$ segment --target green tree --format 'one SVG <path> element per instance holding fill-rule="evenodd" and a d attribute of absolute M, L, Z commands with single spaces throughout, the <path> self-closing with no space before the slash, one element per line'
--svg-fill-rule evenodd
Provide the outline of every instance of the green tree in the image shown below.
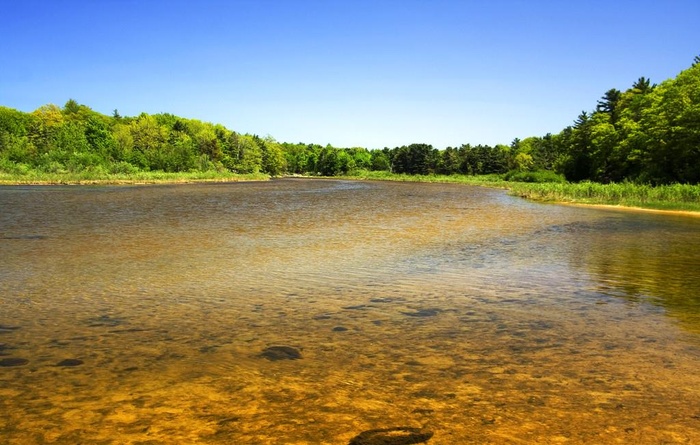
<path fill-rule="evenodd" d="M 390 159 L 388 154 L 382 150 L 371 150 L 371 170 L 376 171 L 390 171 L 391 167 Z"/>
<path fill-rule="evenodd" d="M 197 154 L 191 137 L 186 133 L 182 131 L 175 131 L 170 134 L 169 142 L 166 150 L 165 171 L 184 172 L 194 170 L 197 163 Z"/>
<path fill-rule="evenodd" d="M 427 175 L 435 172 L 433 146 L 426 144 L 413 144 L 397 148 L 392 159 L 392 171 L 398 173 L 416 174 Z"/>
<path fill-rule="evenodd" d="M 130 132 L 133 142 L 133 149 L 130 154 L 129 162 L 142 169 L 151 170 L 164 170 L 167 164 L 164 159 L 164 153 L 169 134 L 167 127 L 160 125 L 154 116 L 143 113 L 129 125 Z"/>
<path fill-rule="evenodd" d="M 617 107 L 622 95 L 622 92 L 614 88 L 607 91 L 603 97 L 598 101 L 596 110 L 599 112 L 606 113 L 610 115 L 610 121 L 613 125 L 617 122 L 618 116 Z"/>
<path fill-rule="evenodd" d="M 0 106 L 0 160 L 4 159 L 12 163 L 19 163 L 30 164 L 34 163 L 37 153 L 36 149 L 30 140 L 28 136 L 31 125 L 31 115 L 9 108 Z"/>
<path fill-rule="evenodd" d="M 584 110 L 576 119 L 573 126 L 564 136 L 566 156 L 561 161 L 561 171 L 569 181 L 581 181 L 591 178 L 592 165 L 591 154 L 591 146 L 592 136 L 591 131 L 592 123 L 589 114 Z"/>
<path fill-rule="evenodd" d="M 285 163 L 287 166 L 287 171 L 294 174 L 303 174 L 313 170 L 308 170 L 310 158 L 313 156 L 313 152 L 306 144 L 300 143 L 296 144 L 288 143 L 282 143 L 281 145 L 285 158 Z"/>
<path fill-rule="evenodd" d="M 590 178 L 597 181 L 605 183 L 622 179 L 620 175 L 622 167 L 616 148 L 619 142 L 617 132 L 612 122 L 612 114 L 604 112 L 595 112 L 589 122 L 590 136 L 589 156 L 590 162 Z"/>
<path fill-rule="evenodd" d="M 647 136 L 647 148 L 643 162 L 643 174 L 647 180 L 659 183 L 679 182 L 684 183 L 700 183 L 700 65 L 695 65 L 679 74 L 676 78 L 664 82 L 649 95 L 649 106 L 643 111 L 640 123 L 641 129 Z"/>
<path fill-rule="evenodd" d="M 229 136 L 228 143 L 231 155 L 227 160 L 226 167 L 234 172 L 241 173 L 257 173 L 261 171 L 262 167 L 262 151 L 252 136 L 248 135 L 243 135 L 233 132 Z"/>
<path fill-rule="evenodd" d="M 113 127 L 111 132 L 113 141 L 112 151 L 110 156 L 113 161 L 127 161 L 131 159 L 133 155 L 134 141 L 129 124 L 118 123 Z"/>
<path fill-rule="evenodd" d="M 651 92 L 657 85 L 651 83 L 650 79 L 643 77 L 641 77 L 633 84 L 632 89 L 635 93 L 642 94 L 647 94 Z"/>
<path fill-rule="evenodd" d="M 26 113 L 10 108 L 0 106 L 0 133 L 8 133 L 17 136 L 25 136 L 28 134 L 31 123 L 31 117 Z"/>
<path fill-rule="evenodd" d="M 336 150 L 337 162 L 338 170 L 336 174 L 347 174 L 352 171 L 356 169 L 355 159 L 353 158 L 346 148 L 341 150 Z"/>
<path fill-rule="evenodd" d="M 338 150 L 329 144 L 320 151 L 316 165 L 318 172 L 319 173 L 324 176 L 334 176 L 341 173 L 341 161 L 338 156 Z"/>
<path fill-rule="evenodd" d="M 553 136 L 550 132 L 543 137 L 534 139 L 531 152 L 533 159 L 535 169 L 546 170 L 555 170 L 558 162 L 562 156 L 563 152 L 558 136 Z"/>
<path fill-rule="evenodd" d="M 370 170 L 372 167 L 372 156 L 370 152 L 365 148 L 359 147 L 354 147 L 346 150 L 349 155 L 352 159 L 354 166 L 352 169 L 366 170 Z"/>
<path fill-rule="evenodd" d="M 85 123 L 84 129 L 84 133 L 91 150 L 94 152 L 100 153 L 104 158 L 111 158 L 114 152 L 114 146 L 115 142 L 113 136 L 112 130 L 108 124 L 102 119 L 100 119 L 96 116 L 90 116 Z"/>
<path fill-rule="evenodd" d="M 30 113 L 32 117 L 28 135 L 33 145 L 36 147 L 39 154 L 47 153 L 56 147 L 56 138 L 60 128 L 64 122 L 64 117 L 59 107 L 53 104 L 47 104 Z"/>
<path fill-rule="evenodd" d="M 458 150 L 452 147 L 447 147 L 441 154 L 440 168 L 438 169 L 438 173 L 449 175 L 459 173 L 460 169 L 460 159 L 459 155 Z"/>
<path fill-rule="evenodd" d="M 69 99 L 64 106 L 62 111 L 66 115 L 76 114 L 80 113 L 81 109 L 80 103 L 79 105 L 78 102 L 73 99 Z"/>
<path fill-rule="evenodd" d="M 283 174 L 286 170 L 286 160 L 281 146 L 275 139 L 268 135 L 265 139 L 261 139 L 256 136 L 256 143 L 261 148 L 262 160 L 262 170 L 267 173 L 273 176 L 277 176 Z"/>

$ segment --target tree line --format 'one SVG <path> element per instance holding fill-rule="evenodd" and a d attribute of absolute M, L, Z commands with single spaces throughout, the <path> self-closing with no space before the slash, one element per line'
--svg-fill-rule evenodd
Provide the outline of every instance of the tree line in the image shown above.
<path fill-rule="evenodd" d="M 71 99 L 62 108 L 51 104 L 45 105 L 30 113 L 26 113 L 0 106 L 0 170 L 33 169 L 55 173 L 88 170 L 102 170 L 108 173 L 128 173 L 153 170 L 175 172 L 216 169 L 244 173 L 265 172 L 275 175 L 285 172 L 285 160 L 281 145 L 271 138 L 263 138 L 253 135 L 241 135 L 222 126 L 193 119 L 186 119 L 166 113 L 151 115 L 144 113 L 136 117 L 123 117 L 115 110 L 112 116 L 101 114 Z"/>
<path fill-rule="evenodd" d="M 0 171 L 19 174 L 31 170 L 53 173 L 90 171 L 127 174 L 142 171 L 178 172 L 218 170 L 236 173 L 305 174 L 332 176 L 349 174 L 359 170 L 387 171 L 410 174 L 463 174 L 472 175 L 543 171 L 558 173 L 570 181 L 590 180 L 604 183 L 626 181 L 655 184 L 678 183 L 700 183 L 700 58 L 696 57 L 692 66 L 673 78 L 656 85 L 643 76 L 626 90 L 609 89 L 601 98 L 592 111 L 584 111 L 560 133 L 514 140 L 508 145 L 463 145 L 440 150 L 423 143 L 399 147 L 368 150 L 362 147 L 344 148 L 314 144 L 278 142 L 274 138 L 238 133 L 220 125 L 163 113 L 130 117 L 121 116 L 116 109 L 111 116 L 102 114 L 70 98 L 62 107 L 50 104 L 28 113 L 0 106 Z"/>

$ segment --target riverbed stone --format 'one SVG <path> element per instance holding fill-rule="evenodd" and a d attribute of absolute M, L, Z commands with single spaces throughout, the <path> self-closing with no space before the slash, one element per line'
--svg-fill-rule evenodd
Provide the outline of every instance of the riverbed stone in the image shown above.
<path fill-rule="evenodd" d="M 432 438 L 434 433 L 420 428 L 404 427 L 394 427 L 392 428 L 367 430 L 359 434 L 350 441 L 348 445 L 407 445 L 425 443 Z"/>
<path fill-rule="evenodd" d="M 391 303 L 395 300 L 393 298 L 385 297 L 377 297 L 379 298 L 374 298 L 369 301 L 372 303 Z"/>
<path fill-rule="evenodd" d="M 0 367 L 9 367 L 22 366 L 28 363 L 30 361 L 29 360 L 22 358 L 11 357 L 7 357 L 7 358 L 0 359 Z"/>
<path fill-rule="evenodd" d="M 0 239 L 7 240 L 42 240 L 47 238 L 47 237 L 43 235 L 31 234 L 21 234 L 17 235 L 7 235 L 0 237 Z"/>
<path fill-rule="evenodd" d="M 365 304 L 361 304 L 357 305 L 354 305 L 342 307 L 342 309 L 347 310 L 364 310 L 368 308 L 369 308 L 369 306 Z"/>
<path fill-rule="evenodd" d="M 0 326 L 0 334 L 5 333 L 9 333 L 19 329 L 19 326 L 1 325 Z"/>
<path fill-rule="evenodd" d="M 402 314 L 413 317 L 430 317 L 438 315 L 441 311 L 440 309 L 432 308 L 427 308 L 425 309 L 421 309 L 411 312 L 402 312 Z"/>
<path fill-rule="evenodd" d="M 107 314 L 106 314 L 90 318 L 86 320 L 87 326 L 90 327 L 116 327 L 124 324 L 124 320 L 120 318 L 111 316 Z"/>
<path fill-rule="evenodd" d="M 82 360 L 78 359 L 65 359 L 56 364 L 56 366 L 61 367 L 73 367 L 82 365 L 84 363 Z"/>
<path fill-rule="evenodd" d="M 270 361 L 291 360 L 301 359 L 301 354 L 299 350 L 293 347 L 287 346 L 270 346 L 272 347 L 265 348 L 260 355 Z"/>
<path fill-rule="evenodd" d="M 10 355 L 10 354 L 9 350 L 13 349 L 17 349 L 5 343 L 0 343 L 0 356 L 5 356 Z"/>

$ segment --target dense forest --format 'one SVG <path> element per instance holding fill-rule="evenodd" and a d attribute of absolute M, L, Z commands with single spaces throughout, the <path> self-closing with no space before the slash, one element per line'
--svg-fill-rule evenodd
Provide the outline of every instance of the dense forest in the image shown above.
<path fill-rule="evenodd" d="M 506 179 L 561 178 L 574 182 L 588 180 L 605 183 L 626 181 L 649 184 L 700 183 L 700 58 L 696 57 L 693 65 L 673 78 L 656 85 L 643 76 L 624 92 L 614 88 L 605 92 L 591 111 L 584 111 L 560 133 L 514 140 L 508 145 L 463 145 L 439 150 L 426 143 L 399 147 L 369 150 L 361 147 L 346 148 L 300 143 L 281 143 L 269 137 L 237 133 L 223 126 L 164 113 L 131 117 L 121 116 L 116 109 L 112 115 L 104 115 L 71 99 L 63 106 L 45 105 L 30 113 L 0 106 L 0 172 L 19 175 L 32 171 L 51 173 L 93 172 L 98 175 L 127 174 L 143 171 L 183 172 L 216 170 L 236 173 L 305 174 L 331 176 L 348 174 L 360 170 L 378 170 L 412 174 L 506 174 Z M 548 173 L 533 176 L 527 172 Z"/>

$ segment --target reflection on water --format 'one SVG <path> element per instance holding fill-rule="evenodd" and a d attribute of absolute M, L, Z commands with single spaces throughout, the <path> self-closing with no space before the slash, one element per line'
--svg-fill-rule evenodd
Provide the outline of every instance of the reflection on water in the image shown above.
<path fill-rule="evenodd" d="M 429 444 L 549 443 L 700 443 L 700 219 L 532 204 L 506 195 L 501 191 L 453 185 L 332 181 L 283 180 L 260 183 L 127 187 L 0 187 L 0 442 L 11 444 L 183 444 L 349 444 L 381 435 L 427 440 Z"/>
<path fill-rule="evenodd" d="M 627 219 L 612 221 L 605 230 L 597 230 L 589 237 L 591 246 L 578 261 L 572 263 L 588 269 L 599 283 L 601 290 L 633 301 L 644 300 L 661 306 L 687 329 L 700 334 L 700 263 L 698 259 L 700 252 L 700 222 L 681 218 L 670 225 L 668 217 L 653 217 L 646 219 L 639 217 L 632 220 Z"/>

